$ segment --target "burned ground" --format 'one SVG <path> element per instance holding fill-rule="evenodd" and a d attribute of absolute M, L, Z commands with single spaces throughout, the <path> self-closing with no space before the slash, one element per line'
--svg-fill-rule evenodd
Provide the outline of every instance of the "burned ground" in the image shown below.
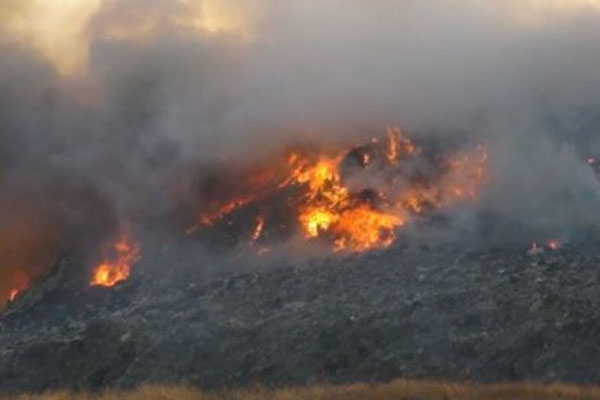
<path fill-rule="evenodd" d="M 0 390 L 9 391 L 72 387 L 76 388 L 125 387 L 143 383 L 192 383 L 204 387 L 241 386 L 259 381 L 272 386 L 315 382 L 382 381 L 400 377 L 416 377 L 494 381 L 530 380 L 598 383 L 597 367 L 600 356 L 600 295 L 598 291 L 600 252 L 593 247 L 594 239 L 590 237 L 557 250 L 527 254 L 527 248 L 477 249 L 467 250 L 461 243 L 430 246 L 404 245 L 401 241 L 389 249 L 361 255 L 314 256 L 295 261 L 275 255 L 263 257 L 240 255 L 226 260 L 206 256 L 184 266 L 177 258 L 186 251 L 181 248 L 157 251 L 150 267 L 142 262 L 131 279 L 114 288 L 65 288 L 61 283 L 60 271 L 69 266 L 66 259 L 56 273 L 13 302 L 0 321 Z"/>

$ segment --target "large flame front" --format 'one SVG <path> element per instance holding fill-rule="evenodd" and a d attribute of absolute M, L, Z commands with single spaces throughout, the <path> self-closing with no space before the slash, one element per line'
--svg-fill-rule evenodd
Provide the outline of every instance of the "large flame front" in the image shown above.
<path fill-rule="evenodd" d="M 248 178 L 239 179 L 240 173 L 234 174 L 238 179 L 227 192 L 232 196 L 221 199 L 207 198 L 208 210 L 202 212 L 196 228 L 213 226 L 232 215 L 246 209 L 258 210 L 260 214 L 256 217 L 254 227 L 248 227 L 248 239 L 254 244 L 263 238 L 271 222 L 277 229 L 288 223 L 269 216 L 268 210 L 282 206 L 273 207 L 273 199 L 284 199 L 286 209 L 292 213 L 300 232 L 306 239 L 329 242 L 334 251 L 349 251 L 360 252 L 389 246 L 395 240 L 397 229 L 405 225 L 412 216 L 423 215 L 462 199 L 475 199 L 486 175 L 487 153 L 483 146 L 464 152 L 455 152 L 451 155 L 426 155 L 400 128 L 389 128 L 386 140 L 372 139 L 370 144 L 348 150 L 324 151 L 297 150 L 289 152 L 285 163 L 271 163 L 267 172 L 248 168 Z"/>
<path fill-rule="evenodd" d="M 97 265 L 94 271 L 91 283 L 92 286 L 99 286 L 112 287 L 118 283 L 128 279 L 130 275 L 132 266 L 141 258 L 141 254 L 139 246 L 127 235 L 122 235 L 113 245 L 112 254 L 104 259 L 101 263 Z"/>
<path fill-rule="evenodd" d="M 343 184 L 339 170 L 342 157 L 330 158 L 323 156 L 313 165 L 308 160 L 294 154 L 289 158 L 293 169 L 292 179 L 285 184 L 306 185 L 308 189 L 304 195 L 298 210 L 298 219 L 307 238 L 317 238 L 321 236 L 332 236 L 335 250 L 350 250 L 361 251 L 379 247 L 385 247 L 392 243 L 394 236 L 394 229 L 404 224 L 404 220 L 398 212 L 385 212 L 377 209 L 372 205 L 366 202 L 356 202 L 348 188 Z"/>

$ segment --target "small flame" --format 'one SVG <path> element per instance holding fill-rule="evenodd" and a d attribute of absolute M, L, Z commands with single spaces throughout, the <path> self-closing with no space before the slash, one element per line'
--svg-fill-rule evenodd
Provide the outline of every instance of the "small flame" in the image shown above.
<path fill-rule="evenodd" d="M 100 286 L 111 287 L 129 278 L 132 266 L 141 258 L 140 247 L 130 239 L 126 234 L 118 239 L 113 246 L 113 253 L 112 257 L 107 257 L 95 268 L 91 284 L 93 286 Z"/>
<path fill-rule="evenodd" d="M 256 225 L 254 231 L 252 235 L 252 240 L 255 241 L 259 240 L 263 232 L 265 224 L 265 218 L 261 216 L 260 215 L 257 219 Z"/>
<path fill-rule="evenodd" d="M 205 214 L 200 217 L 200 224 L 206 226 L 210 226 L 227 215 L 240 208 L 250 203 L 254 200 L 255 196 L 249 196 L 247 197 L 233 200 L 223 206 L 217 211 L 213 213 L 209 214 Z"/>
<path fill-rule="evenodd" d="M 556 239 L 552 239 L 548 241 L 548 247 L 552 250 L 559 250 L 561 247 L 561 242 L 558 240 Z"/>
<path fill-rule="evenodd" d="M 371 155 L 368 153 L 366 153 L 362 155 L 362 162 L 363 166 L 368 166 L 370 164 L 371 160 Z"/>
<path fill-rule="evenodd" d="M 399 127 L 391 127 L 387 128 L 388 138 L 386 157 L 390 164 L 395 165 L 398 163 L 400 156 L 404 155 L 407 156 L 412 156 L 417 150 L 416 146 L 413 143 Z"/>
<path fill-rule="evenodd" d="M 388 160 L 391 164 L 397 164 L 398 150 L 399 135 L 397 130 L 388 129 L 388 147 L 387 151 L 386 156 Z"/>
<path fill-rule="evenodd" d="M 595 157 L 588 157 L 587 160 L 586 160 L 589 165 L 593 165 L 596 164 L 597 161 Z"/>
<path fill-rule="evenodd" d="M 19 290 L 12 288 L 9 294 L 9 301 L 12 302 L 15 300 L 19 293 Z"/>
<path fill-rule="evenodd" d="M 0 299 L 0 313 L 7 304 L 16 300 L 18 296 L 26 291 L 30 286 L 31 281 L 24 272 L 19 271 L 12 279 L 12 281 L 10 284 L 10 290 L 4 293 L 4 298 Z"/>

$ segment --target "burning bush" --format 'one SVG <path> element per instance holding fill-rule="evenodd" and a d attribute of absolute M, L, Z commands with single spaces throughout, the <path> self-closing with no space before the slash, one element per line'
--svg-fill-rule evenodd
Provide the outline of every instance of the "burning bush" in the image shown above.
<path fill-rule="evenodd" d="M 188 232 L 192 234 L 201 229 L 214 228 L 235 229 L 234 235 L 248 237 L 252 243 L 267 241 L 270 236 L 282 238 L 299 233 L 307 240 L 328 242 L 333 250 L 359 252 L 386 247 L 394 242 L 397 229 L 405 225 L 415 216 L 422 216 L 461 200 L 475 199 L 486 176 L 487 152 L 481 145 L 466 152 L 456 151 L 446 154 L 429 154 L 419 147 L 399 128 L 389 128 L 385 140 L 374 138 L 368 144 L 348 149 L 320 150 L 313 148 L 304 148 L 288 151 L 285 158 L 276 158 L 269 163 L 234 170 L 226 169 L 222 176 L 215 174 L 198 184 L 198 192 L 204 205 L 197 222 Z M 243 221 L 256 221 L 254 227 L 239 228 Z M 269 235 L 272 228 L 285 234 Z"/>
<path fill-rule="evenodd" d="M 112 287 L 118 283 L 128 279 L 130 275 L 132 266 L 141 258 L 141 254 L 139 245 L 133 241 L 129 234 L 124 233 L 109 247 L 111 248 L 105 251 L 105 259 L 94 268 L 91 286 L 99 286 Z"/>
<path fill-rule="evenodd" d="M 50 177 L 42 184 L 31 182 L 26 175 L 22 175 L 18 181 L 9 181 L 3 182 L 5 190 L 0 194 L 0 280 L 0 310 L 4 308 L 7 302 L 14 300 L 37 280 L 50 273 L 65 254 L 77 264 L 84 265 L 99 243 L 115 229 L 115 219 L 111 208 L 105 200 L 91 185 L 66 178 L 56 180 Z M 80 282 L 88 279 L 88 271 L 84 268 L 77 268 L 69 271 L 68 278 Z"/>

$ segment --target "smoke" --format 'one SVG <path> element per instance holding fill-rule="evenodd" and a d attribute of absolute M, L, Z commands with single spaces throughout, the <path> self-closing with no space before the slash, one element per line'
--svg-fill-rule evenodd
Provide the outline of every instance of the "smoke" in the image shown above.
<path fill-rule="evenodd" d="M 176 206 L 176 187 L 191 164 L 248 160 L 298 140 L 328 143 L 372 137 L 391 124 L 400 124 L 413 134 L 453 139 L 457 134 L 488 144 L 492 165 L 490 183 L 480 202 L 484 209 L 510 216 L 544 232 L 560 234 L 582 224 L 596 224 L 594 212 L 600 204 L 600 188 L 584 157 L 600 152 L 600 140 L 595 136 L 600 106 L 600 7 L 596 1 L 358 0 L 281 1 L 271 0 L 84 0 L 65 2 L 10 0 L 0 4 L 0 181 L 2 192 L 23 190 L 13 182 L 25 181 L 36 187 L 44 208 L 0 198 L 0 208 L 37 221 L 53 214 L 55 235 L 63 236 L 74 217 L 69 213 L 53 211 L 64 203 L 51 189 L 58 182 L 86 186 L 113 222 L 96 221 L 107 229 L 121 219 L 136 222 L 167 217 Z M 79 217 L 97 213 L 75 201 L 76 225 L 83 235 L 90 222 Z M 2 221 L 0 238 L 6 237 L 7 224 Z"/>

